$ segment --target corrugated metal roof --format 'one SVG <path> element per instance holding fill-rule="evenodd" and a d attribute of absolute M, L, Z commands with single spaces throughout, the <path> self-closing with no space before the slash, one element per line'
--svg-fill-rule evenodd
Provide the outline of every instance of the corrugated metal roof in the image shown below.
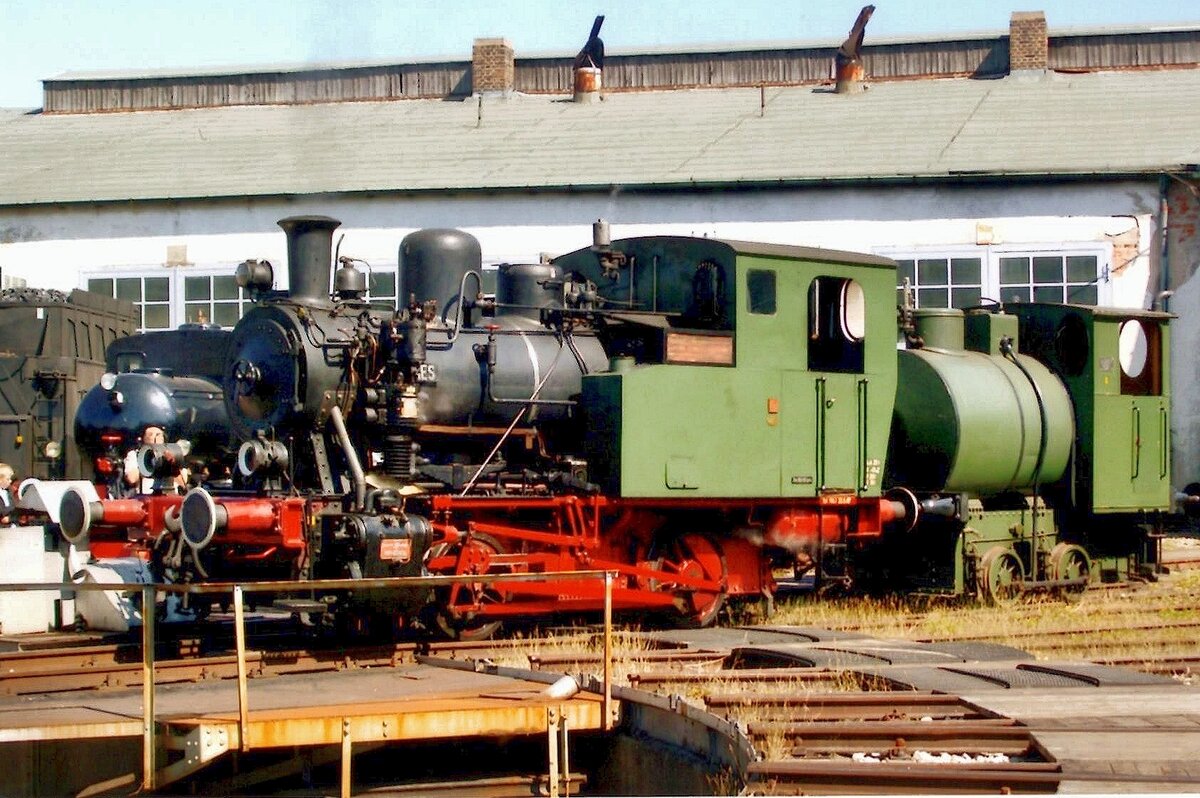
<path fill-rule="evenodd" d="M 860 95 L 836 95 L 822 87 L 767 87 L 761 114 L 759 88 L 616 93 L 603 102 L 580 104 L 548 96 L 489 97 L 478 101 L 416 100 L 83 115 L 37 115 L 8 118 L 0 126 L 0 205 L 322 193 L 733 185 L 994 175 L 1126 174 L 1158 171 L 1200 162 L 1200 103 L 1200 69 L 973 80 L 955 79 L 880 83 Z"/>

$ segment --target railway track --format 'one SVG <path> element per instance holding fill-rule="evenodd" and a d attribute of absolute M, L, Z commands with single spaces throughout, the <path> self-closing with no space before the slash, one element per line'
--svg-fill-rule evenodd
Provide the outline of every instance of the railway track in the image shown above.
<path fill-rule="evenodd" d="M 984 710 L 954 694 L 906 687 L 889 678 L 887 667 L 854 672 L 843 665 L 763 667 L 731 658 L 729 646 L 687 645 L 679 635 L 628 632 L 618 635 L 617 679 L 637 689 L 675 696 L 739 725 L 760 756 L 744 775 L 750 791 L 764 794 L 864 792 L 1044 792 L 1056 790 L 1064 775 L 1058 763 L 1046 760 L 1030 729 L 1001 714 Z M 1143 618 L 1189 612 L 1188 594 L 1144 591 L 1119 598 L 1120 608 L 1091 612 L 1092 593 L 1079 605 L 1037 605 L 975 611 L 988 618 L 1011 610 L 1017 629 L 994 633 L 927 633 L 935 612 L 906 611 L 902 620 L 912 645 L 1016 645 L 1044 660 L 1085 652 L 1096 665 L 1135 669 L 1147 674 L 1182 676 L 1200 672 L 1200 656 L 1190 655 L 1198 622 L 1187 617 L 1150 623 Z M 557 630 L 550 640 L 522 638 L 468 643 L 397 643 L 330 649 L 290 644 L 284 636 L 266 637 L 271 645 L 252 645 L 245 658 L 250 677 L 262 678 L 351 669 L 384 668 L 413 661 L 421 654 L 559 672 L 599 673 L 603 663 L 592 630 Z M 0 694 L 15 695 L 138 687 L 142 678 L 140 651 L 135 643 L 108 643 L 0 654 Z M 237 678 L 237 657 L 187 637 L 171 642 L 156 666 L 156 682 L 163 684 Z M 840 623 L 843 635 L 868 638 L 896 624 Z M 1158 778 L 1156 788 L 1173 783 Z M 1093 655 L 1099 645 L 1109 654 Z"/>

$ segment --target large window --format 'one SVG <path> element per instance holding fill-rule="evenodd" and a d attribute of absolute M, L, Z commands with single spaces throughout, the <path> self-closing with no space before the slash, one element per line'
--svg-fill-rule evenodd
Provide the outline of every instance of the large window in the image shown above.
<path fill-rule="evenodd" d="M 1000 300 L 1007 301 L 1063 302 L 1094 305 L 1098 303 L 1098 257 L 1094 255 L 1039 254 L 1030 256 L 1012 255 L 1000 257 Z"/>
<path fill-rule="evenodd" d="M 184 320 L 189 323 L 213 323 L 226 327 L 234 326 L 250 303 L 236 283 L 233 275 L 213 275 L 207 276 L 187 275 L 183 277 Z"/>
<path fill-rule="evenodd" d="M 1107 303 L 1111 297 L 1108 273 L 1108 254 L 1105 248 L 1087 245 L 1075 248 L 1069 247 L 1025 248 L 993 246 L 977 247 L 967 251 L 892 251 L 883 253 L 898 260 L 897 285 L 898 291 L 907 283 L 913 289 L 917 307 L 966 308 L 988 301 L 1015 302 L 1062 302 L 1094 305 Z"/>
<path fill-rule="evenodd" d="M 232 328 L 253 303 L 243 290 L 237 286 L 234 276 L 235 265 L 213 267 L 151 267 L 118 271 L 106 270 L 102 273 L 83 273 L 83 284 L 91 291 L 134 302 L 139 310 L 139 331 L 173 329 L 184 323 L 217 324 L 226 328 Z M 377 305 L 395 307 L 397 302 L 397 285 L 395 265 L 370 268 L 368 283 L 368 298 Z"/>
<path fill-rule="evenodd" d="M 166 276 L 121 276 L 105 278 L 87 279 L 87 290 L 131 301 L 137 306 L 139 313 L 139 328 L 143 330 L 168 329 L 172 326 L 171 309 L 171 278 Z"/>
<path fill-rule="evenodd" d="M 897 277 L 898 288 L 902 288 L 906 279 L 916 292 L 918 307 L 967 307 L 979 304 L 982 296 L 983 262 L 980 257 L 932 257 L 915 259 L 900 259 Z"/>

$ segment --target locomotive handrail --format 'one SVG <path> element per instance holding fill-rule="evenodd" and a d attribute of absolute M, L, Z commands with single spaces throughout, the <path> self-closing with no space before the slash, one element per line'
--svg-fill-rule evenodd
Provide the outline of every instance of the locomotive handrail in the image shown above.
<path fill-rule="evenodd" d="M 595 569 L 581 571 L 531 573 L 467 574 L 415 577 L 387 577 L 356 579 L 331 579 L 243 582 L 213 582 L 198 584 L 145 583 L 114 586 L 110 583 L 46 583 L 34 582 L 0 583 L 0 592 L 22 592 L 51 590 L 93 592 L 140 592 L 142 597 L 143 705 L 143 790 L 155 790 L 157 777 L 155 726 L 155 612 L 145 612 L 145 607 L 156 607 L 158 592 L 188 595 L 233 592 L 239 711 L 238 729 L 240 750 L 247 751 L 249 717 L 243 595 L 248 592 L 263 593 L 345 587 L 349 589 L 424 586 L 436 586 L 468 581 L 474 583 L 544 581 L 559 578 L 600 578 L 604 580 L 604 616 L 602 717 L 604 730 L 612 729 L 612 633 L 613 587 L 616 571 Z"/>

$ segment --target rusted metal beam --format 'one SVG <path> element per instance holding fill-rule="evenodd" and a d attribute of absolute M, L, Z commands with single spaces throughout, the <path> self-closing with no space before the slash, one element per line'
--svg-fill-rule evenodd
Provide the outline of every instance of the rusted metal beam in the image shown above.
<path fill-rule="evenodd" d="M 847 764 L 840 762 L 801 760 L 754 762 L 747 770 L 752 782 L 747 789 L 753 791 L 761 784 L 768 794 L 793 785 L 807 791 L 822 791 L 832 787 L 852 787 L 859 791 L 929 792 L 972 791 L 1055 792 L 1063 776 L 1057 763 L 1017 763 L 949 765 L 902 762 Z"/>
<path fill-rule="evenodd" d="M 249 711 L 247 684 L 246 644 L 244 611 L 242 588 L 238 585 L 233 592 L 233 599 L 235 619 L 235 630 L 239 719 L 239 746 L 242 751 L 249 751 L 246 731 L 248 725 Z"/>
<path fill-rule="evenodd" d="M 603 645 L 603 727 L 606 731 L 611 730 L 614 721 L 612 702 L 612 617 L 613 611 L 612 600 L 613 582 L 614 576 L 613 572 L 606 572 L 605 577 L 604 632 Z"/>
<path fill-rule="evenodd" d="M 340 798 L 349 798 L 352 794 L 352 749 L 351 724 L 349 718 L 342 718 L 340 777 Z"/>
<path fill-rule="evenodd" d="M 824 683 L 839 681 L 853 675 L 842 671 L 810 667 L 806 668 L 767 668 L 724 670 L 704 672 L 653 671 L 627 674 L 631 686 L 640 687 L 662 684 L 701 684 L 718 680 L 723 683 L 734 683 L 743 682 L 759 684 L 773 682 Z"/>
<path fill-rule="evenodd" d="M 245 737 L 251 749 L 270 748 L 297 745 L 341 744 L 343 719 L 349 723 L 351 735 L 356 742 L 420 740 L 540 734 L 545 732 L 545 707 L 550 705 L 533 693 L 525 697 L 514 695 L 513 700 L 464 697 L 395 702 L 251 711 Z M 563 714 L 576 729 L 598 729 L 602 727 L 601 702 L 592 696 L 578 696 L 561 704 Z M 222 723 L 220 716 L 190 718 L 172 718 L 169 727 L 183 731 L 192 726 L 216 726 Z M 237 720 L 230 718 L 223 723 L 236 734 Z"/>
<path fill-rule="evenodd" d="M 156 749 L 157 745 L 155 721 L 155 641 L 156 593 L 153 585 L 146 585 L 141 589 L 142 603 L 142 650 L 143 656 L 142 697 L 143 719 L 143 772 L 142 787 L 143 791 L 152 792 L 156 787 Z"/>

